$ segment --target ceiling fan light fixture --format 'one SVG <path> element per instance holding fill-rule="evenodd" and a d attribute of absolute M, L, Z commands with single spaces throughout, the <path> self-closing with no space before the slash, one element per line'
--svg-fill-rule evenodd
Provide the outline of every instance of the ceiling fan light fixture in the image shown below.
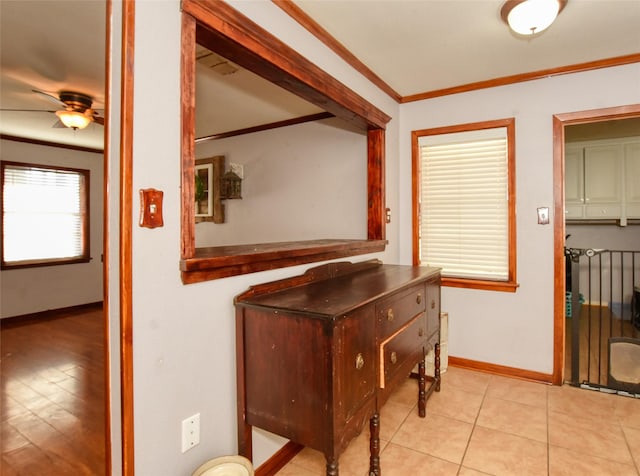
<path fill-rule="evenodd" d="M 507 0 L 501 9 L 501 17 L 516 34 L 527 36 L 533 36 L 545 30 L 554 22 L 557 16 L 567 3 L 567 0 Z"/>
<path fill-rule="evenodd" d="M 77 111 L 61 110 L 55 113 L 59 118 L 62 123 L 67 127 L 74 129 L 74 130 L 86 128 L 92 120 L 92 117 L 83 113 Z"/>

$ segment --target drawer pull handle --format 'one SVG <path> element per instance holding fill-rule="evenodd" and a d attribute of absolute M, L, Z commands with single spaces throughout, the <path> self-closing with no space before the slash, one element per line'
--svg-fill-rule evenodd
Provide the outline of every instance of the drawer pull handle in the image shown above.
<path fill-rule="evenodd" d="M 390 360 L 392 364 L 395 364 L 397 361 L 397 355 L 395 351 L 390 354 Z"/>
<path fill-rule="evenodd" d="M 419 337 L 422 337 L 424 334 L 424 330 L 423 328 L 419 328 L 419 332 L 418 333 Z"/>
<path fill-rule="evenodd" d="M 418 293 L 416 298 L 416 302 L 417 304 L 421 304 L 422 300 L 422 298 L 421 293 Z"/>
<path fill-rule="evenodd" d="M 392 308 L 389 308 L 387 312 L 387 320 L 390 322 L 394 320 L 394 313 Z"/>
<path fill-rule="evenodd" d="M 356 369 L 359 370 L 363 368 L 364 366 L 364 359 L 361 353 L 358 353 L 356 357 L 355 364 Z"/>
<path fill-rule="evenodd" d="M 435 300 L 432 300 L 431 303 L 431 309 L 435 309 Z"/>

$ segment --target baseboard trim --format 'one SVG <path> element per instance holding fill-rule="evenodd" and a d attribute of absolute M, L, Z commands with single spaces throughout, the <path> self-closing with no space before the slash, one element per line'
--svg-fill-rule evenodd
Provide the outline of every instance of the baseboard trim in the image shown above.
<path fill-rule="evenodd" d="M 31 320 L 40 320 L 57 318 L 65 315 L 90 311 L 98 310 L 103 308 L 103 302 L 100 301 L 56 309 L 52 309 L 38 312 L 15 316 L 11 316 L 0 319 L 0 325 L 17 325 L 22 324 Z"/>
<path fill-rule="evenodd" d="M 289 441 L 278 451 L 255 470 L 255 476 L 273 476 L 301 451 L 305 446 Z"/>
<path fill-rule="evenodd" d="M 553 381 L 553 375 L 549 374 L 494 364 L 484 362 L 449 356 L 448 361 L 449 367 L 455 367 L 478 371 L 502 376 L 537 382 L 551 385 Z"/>

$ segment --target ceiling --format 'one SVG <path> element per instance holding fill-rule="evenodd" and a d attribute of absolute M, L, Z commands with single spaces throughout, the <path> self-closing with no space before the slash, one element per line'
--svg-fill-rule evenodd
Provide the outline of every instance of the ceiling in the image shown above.
<path fill-rule="evenodd" d="M 105 3 L 98 1 L 38 1 L 0 0 L 0 108 L 54 111 L 61 107 L 42 95 L 33 93 L 32 88 L 56 95 L 59 91 L 68 89 L 94 97 L 93 107 L 103 114 L 105 73 Z M 52 112 L 4 112 L 0 113 L 0 133 L 40 140 L 97 148 L 103 148 L 103 126 L 93 123 L 83 130 L 51 127 L 59 120 Z"/>
<path fill-rule="evenodd" d="M 295 4 L 345 47 L 400 96 L 405 97 L 470 83 L 640 53 L 640 0 L 570 0 L 553 25 L 535 38 L 523 39 L 512 34 L 500 18 L 501 0 L 295 0 Z M 0 0 L 0 108 L 55 111 L 59 106 L 31 90 L 36 89 L 55 94 L 62 90 L 72 90 L 93 96 L 96 109 L 104 108 L 105 40 L 105 2 L 80 0 Z M 196 137 L 214 134 L 315 113 L 317 108 L 243 70 L 225 74 L 218 69 L 198 63 L 197 77 Z M 102 148 L 103 128 L 95 122 L 82 130 L 51 127 L 58 119 L 52 112 L 4 112 L 0 113 L 0 133 L 35 139 L 96 148 Z M 239 104 L 252 104 L 251 114 L 242 110 Z M 240 112 L 232 117 L 231 110 Z"/>

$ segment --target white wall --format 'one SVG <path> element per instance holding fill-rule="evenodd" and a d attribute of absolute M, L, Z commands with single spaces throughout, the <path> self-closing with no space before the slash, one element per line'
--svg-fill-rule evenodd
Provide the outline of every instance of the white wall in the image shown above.
<path fill-rule="evenodd" d="M 196 158 L 225 155 L 227 166 L 234 162 L 243 166 L 242 200 L 225 200 L 225 223 L 219 224 L 204 222 L 196 224 L 196 247 L 207 246 L 262 243 L 330 238 L 355 239 L 367 239 L 367 137 L 364 132 L 345 129 L 342 121 L 331 119 L 318 122 L 312 122 L 219 140 L 204 142 L 196 146 Z"/>
<path fill-rule="evenodd" d="M 110 409 L 109 414 L 110 424 L 111 476 L 118 476 L 122 474 L 121 382 L 120 349 L 120 300 L 119 249 L 120 235 L 119 230 L 120 210 L 120 159 L 119 155 L 120 145 L 121 82 L 122 36 L 122 2 L 111 2 L 111 18 L 107 19 L 111 26 L 109 41 L 111 55 L 108 71 L 110 78 L 108 85 L 109 109 L 105 125 L 108 134 L 106 138 L 107 166 L 108 179 L 106 185 L 106 232 L 107 239 L 105 257 L 108 273 L 106 277 L 108 293 L 104 303 L 108 321 L 107 331 L 109 340 L 108 345 L 108 390 L 110 394 Z"/>
<path fill-rule="evenodd" d="M 164 190 L 165 227 L 155 229 L 133 228 L 133 311 L 135 463 L 136 474 L 187 475 L 207 458 L 236 452 L 236 401 L 233 297 L 251 285 L 301 273 L 307 265 L 183 286 L 178 271 L 180 240 L 180 124 L 179 89 L 180 10 L 178 1 L 136 2 L 135 74 L 134 197 L 140 188 L 153 187 Z M 393 117 L 387 129 L 387 205 L 392 209 L 392 223 L 387 226 L 388 251 L 375 255 L 390 263 L 411 261 L 411 220 L 410 131 L 415 129 L 516 116 L 518 243 L 518 279 L 521 287 L 516 294 L 456 289 L 443 289 L 443 310 L 450 312 L 450 355 L 543 372 L 552 372 L 553 229 L 536 224 L 536 206 L 553 206 L 552 181 L 552 114 L 640 102 L 639 64 L 546 79 L 399 106 L 354 71 L 271 2 L 228 2 Z M 180 451 L 180 421 L 198 411 L 201 415 L 201 444 L 183 455 Z M 254 441 L 254 463 L 259 465 L 276 451 L 283 440 L 257 431 Z M 162 114 L 158 114 L 158 98 L 162 98 Z M 134 206 L 134 224 L 138 213 Z"/>
<path fill-rule="evenodd" d="M 573 248 L 621 250 L 627 250 L 640 251 L 640 226 L 636 225 L 630 225 L 622 227 L 612 224 L 597 225 L 591 224 L 590 225 L 566 224 L 566 235 L 572 235 L 566 240 L 566 245 Z"/>
<path fill-rule="evenodd" d="M 548 207 L 553 211 L 553 143 L 552 116 L 556 114 L 640 103 L 640 65 L 636 64 L 554 77 L 405 104 L 401 106 L 400 149 L 400 183 L 402 211 L 400 241 L 400 256 L 402 262 L 411 263 L 411 151 L 410 134 L 412 130 L 512 117 L 516 120 L 517 279 L 520 285 L 516 293 L 505 293 L 453 288 L 444 288 L 442 294 L 442 310 L 449 312 L 449 355 L 453 356 L 550 374 L 553 369 L 553 225 L 537 225 L 536 207 Z"/>
<path fill-rule="evenodd" d="M 0 140 L 1 160 L 49 165 L 56 165 L 90 170 L 90 255 L 92 260 L 88 263 L 5 270 L 0 273 L 1 305 L 1 318 L 17 316 L 49 310 L 103 301 L 101 254 L 103 247 L 103 155 L 98 153 L 83 152 L 66 149 L 6 140 Z"/>
<path fill-rule="evenodd" d="M 133 244 L 133 319 L 135 466 L 136 474 L 188 475 L 206 459 L 236 452 L 235 324 L 233 298 L 251 285 L 301 273 L 310 266 L 300 266 L 184 286 L 179 273 L 180 241 L 180 3 L 173 1 L 136 2 L 134 82 L 134 146 L 133 191 L 135 198 L 141 188 L 153 187 L 164 191 L 164 227 L 153 229 L 134 227 L 132 234 Z M 393 117 L 397 118 L 398 105 L 356 73 L 271 2 L 241 2 L 233 4 L 321 66 L 325 70 Z M 387 202 L 394 212 L 398 208 L 397 176 L 398 125 L 395 119 L 389 124 L 387 136 Z M 184 454 L 180 450 L 180 421 L 195 413 L 201 413 L 201 444 Z M 259 433 L 254 442 L 254 461 L 258 466 L 282 445 L 281 439 Z M 386 230 L 390 243 L 387 252 L 374 255 L 388 262 L 396 262 L 398 224 L 395 220 Z M 138 223 L 137 199 L 134 203 L 133 222 Z M 367 259 L 373 256 L 357 256 L 354 261 Z"/>

